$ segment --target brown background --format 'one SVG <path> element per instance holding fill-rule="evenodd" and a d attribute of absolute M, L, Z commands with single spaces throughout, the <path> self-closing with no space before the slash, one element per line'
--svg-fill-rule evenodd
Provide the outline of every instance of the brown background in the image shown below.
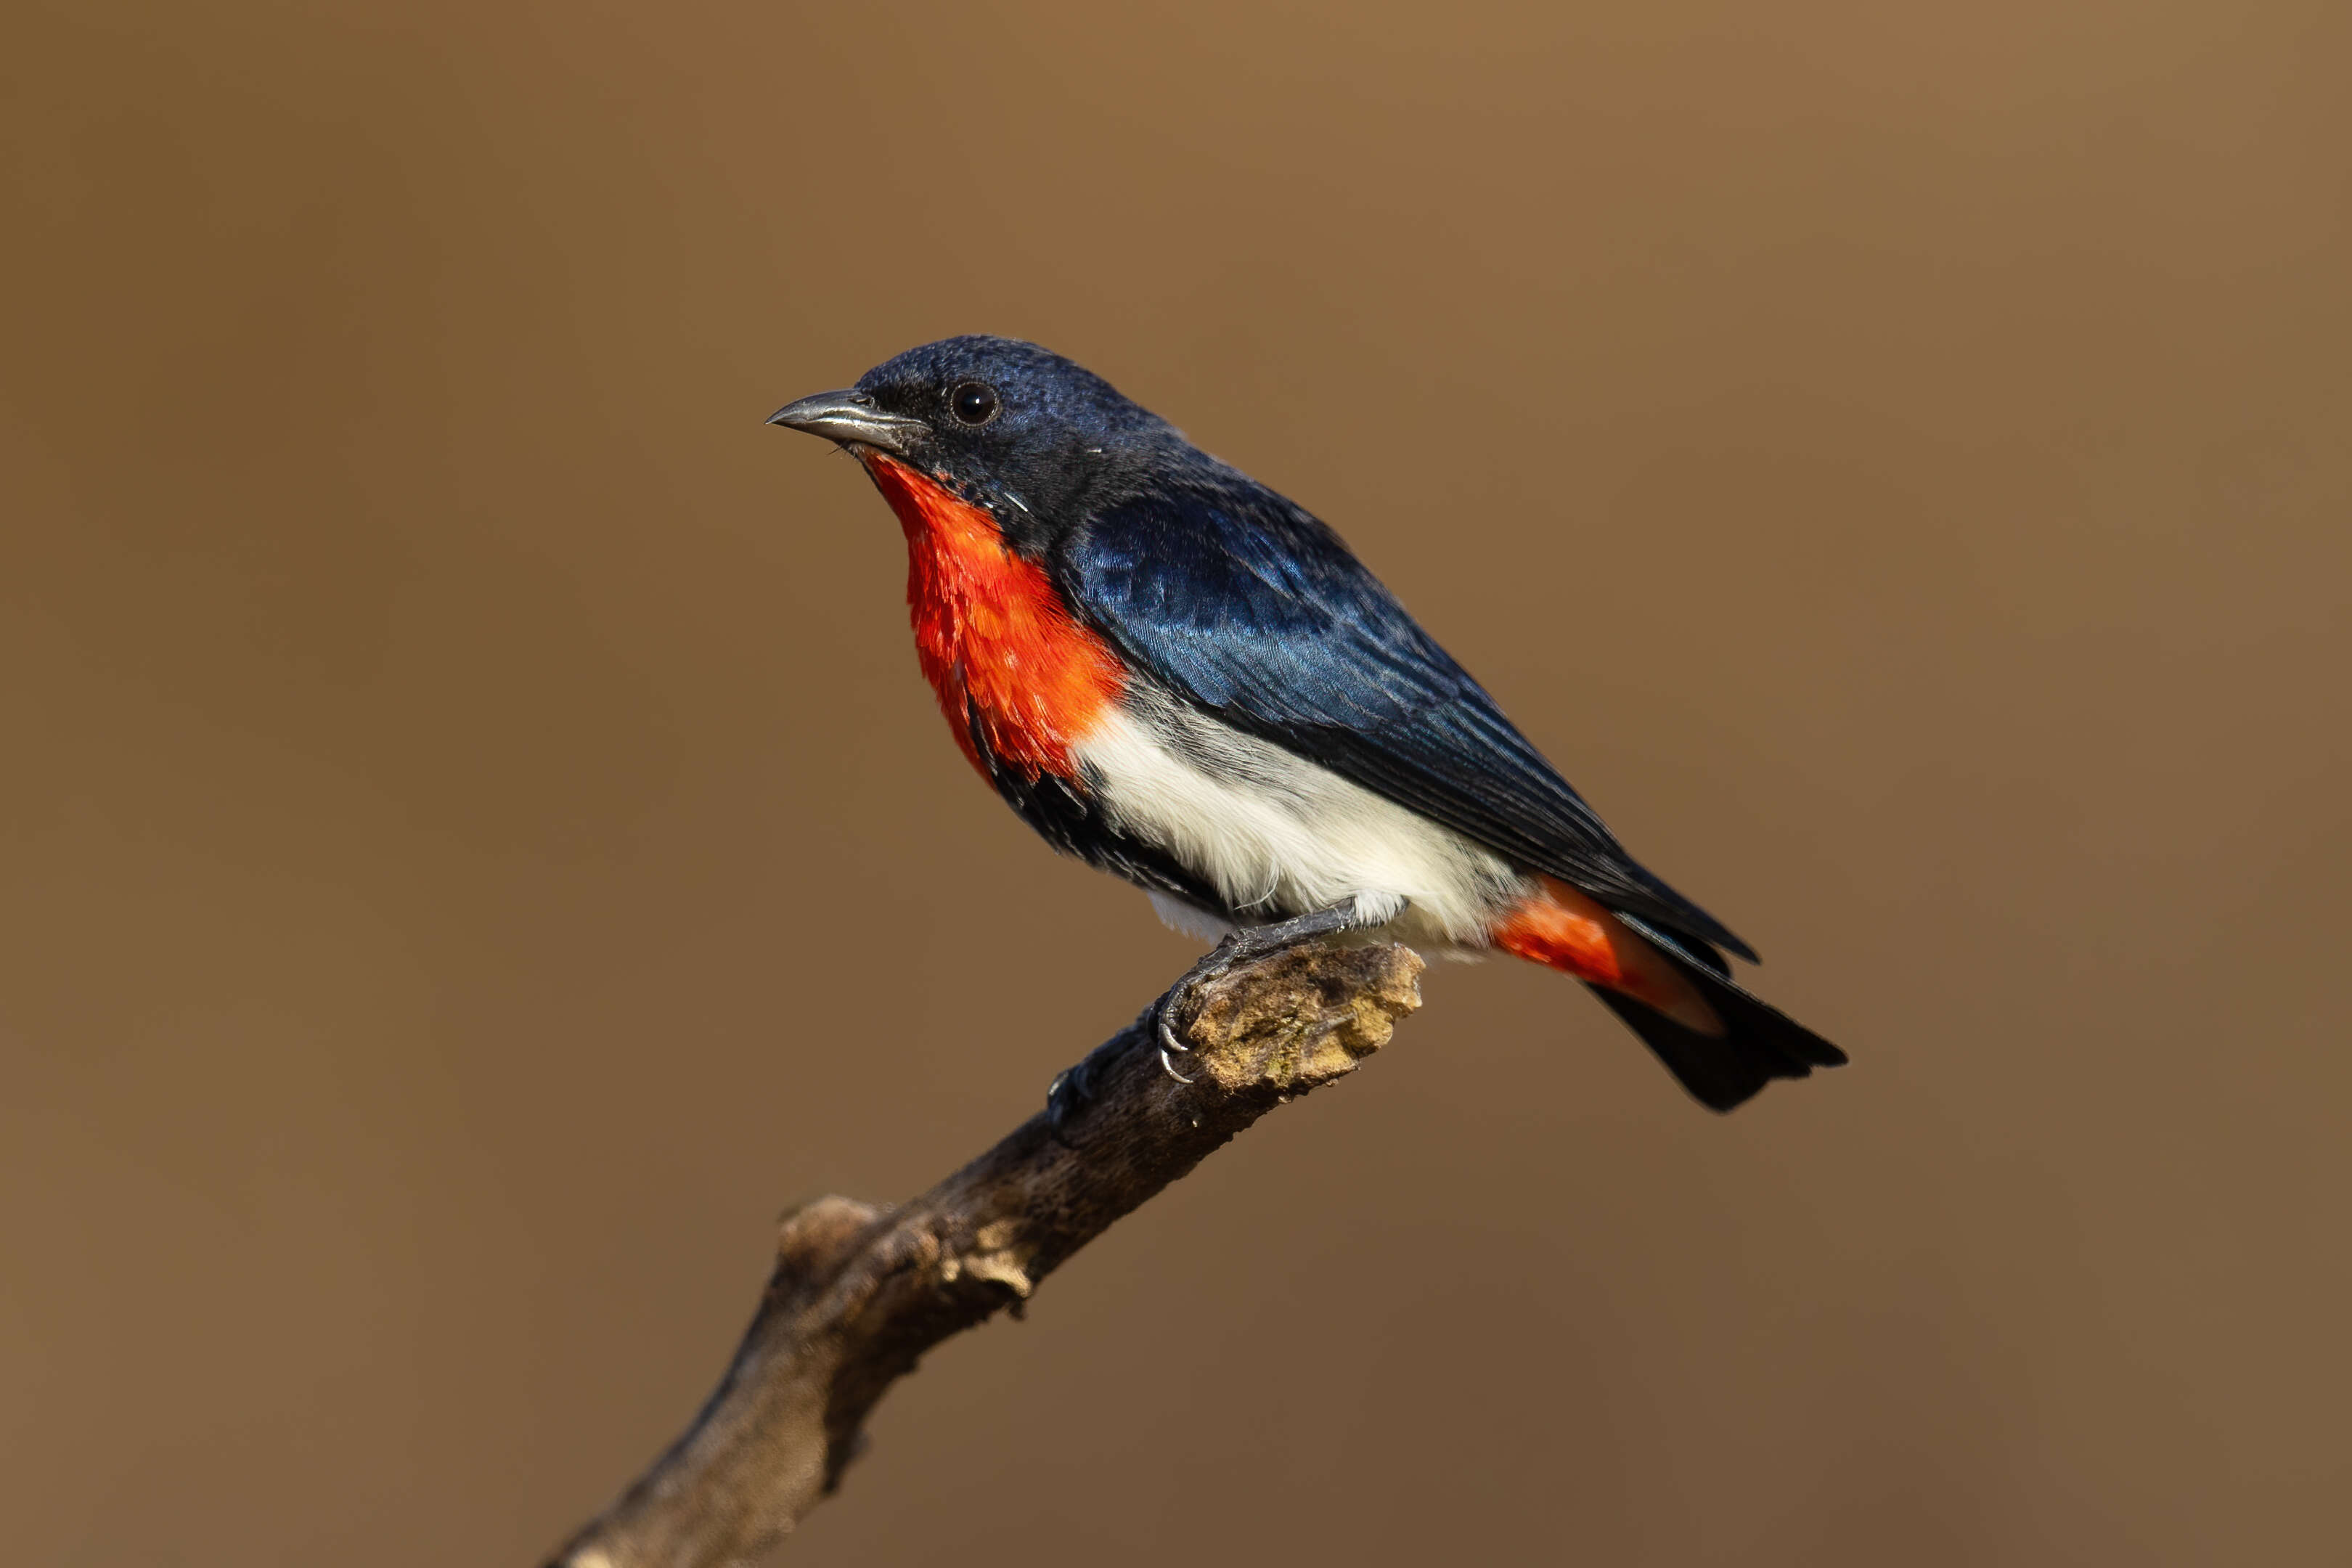
<path fill-rule="evenodd" d="M 1426 1013 L 1362 1079 L 1276 1120 L 1077 1260 L 1031 1315 L 949 1346 L 883 1407 L 872 1452 L 787 1554 L 833 1563 L 1548 1561 L 1666 1563 L 2340 1563 L 2347 1535 L 2346 986 L 2352 372 L 2352 27 L 2340 3 L 1592 5 L 91 5 L 12 7 L 5 73 L 5 528 L 0 553 L 0 1479 L 13 1563 L 526 1563 L 649 1457 L 705 1392 L 752 1300 L 773 1215 L 814 1193 L 909 1194 L 1031 1110 L 1048 1077 L 1128 1016 L 1189 955 L 1130 890 L 1046 855 L 964 770 L 913 669 L 896 526 L 851 466 L 760 419 L 917 341 L 987 329 L 1056 345 L 1339 525 L 1650 859 L 1768 952 L 1761 988 L 1853 1050 L 1851 1069 L 1709 1118 L 1572 986 L 1517 965 L 1438 971 Z"/>

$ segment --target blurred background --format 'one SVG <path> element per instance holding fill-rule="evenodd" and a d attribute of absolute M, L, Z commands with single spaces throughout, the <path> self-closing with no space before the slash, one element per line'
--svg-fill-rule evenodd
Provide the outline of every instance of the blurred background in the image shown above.
<path fill-rule="evenodd" d="M 1338 525 L 1653 865 L 1759 945 L 1761 991 L 1852 1049 L 1852 1068 L 1708 1116 L 1575 987 L 1518 964 L 1433 970 L 1425 1011 L 1359 1079 L 1273 1120 L 1082 1255 L 1013 1322 L 948 1344 L 880 1410 L 871 1451 L 783 1555 L 833 1563 L 1545 1561 L 1664 1563 L 2340 1563 L 2351 1465 L 2344 883 L 2351 870 L 2352 13 L 2321 0 L 1552 5 L 54 4 L 5 23 L 0 399 L 0 1479 L 16 1562 L 62 1564 L 530 1563 L 646 1462 L 709 1390 L 756 1298 L 777 1213 L 816 1193 L 907 1196 L 982 1148 L 1190 959 L 1132 890 L 1048 855 L 967 771 L 914 668 L 898 527 L 854 467 L 761 418 L 912 343 L 966 330 L 1038 338 Z"/>

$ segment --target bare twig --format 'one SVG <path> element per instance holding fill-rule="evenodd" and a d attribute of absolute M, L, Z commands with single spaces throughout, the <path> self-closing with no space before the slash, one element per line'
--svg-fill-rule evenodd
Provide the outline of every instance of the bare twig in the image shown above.
<path fill-rule="evenodd" d="M 716 1568 L 745 1562 L 790 1531 L 835 1484 L 860 1445 L 860 1426 L 885 1390 L 940 1340 L 1026 1300 L 1045 1275 L 1276 1105 L 1343 1076 L 1389 1039 L 1394 1021 L 1416 1008 L 1419 959 L 1402 946 L 1297 949 L 1244 964 L 1199 986 L 1178 1026 L 1195 1048 L 1182 1062 L 1192 1085 L 1172 1080 L 1130 1028 L 1087 1058 L 1096 1098 L 1059 1142 L 1042 1113 L 921 1197 L 893 1210 L 832 1196 L 803 1205 L 782 1222 L 776 1268 L 732 1364 L 688 1430 L 625 1493 L 551 1559 L 551 1568 Z"/>

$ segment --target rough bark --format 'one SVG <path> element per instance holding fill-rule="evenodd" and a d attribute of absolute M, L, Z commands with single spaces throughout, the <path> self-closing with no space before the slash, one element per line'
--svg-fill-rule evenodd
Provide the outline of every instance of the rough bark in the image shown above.
<path fill-rule="evenodd" d="M 1345 1075 L 1389 1039 L 1395 1021 L 1418 1006 L 1419 959 L 1402 946 L 1305 947 L 1242 964 L 1192 989 L 1172 1022 L 1193 1051 L 1178 1061 L 1190 1085 L 1163 1074 L 1158 1055 L 1131 1026 L 1087 1058 L 1095 1098 L 1057 1136 L 1042 1112 L 919 1198 L 896 1209 L 826 1196 L 784 1218 L 774 1271 L 730 1367 L 688 1431 L 632 1486 L 551 1559 L 551 1568 L 712 1568 L 746 1562 L 786 1533 L 833 1489 L 861 1446 L 860 1426 L 881 1395 L 933 1345 L 1008 1307 L 1017 1313 L 1038 1282 L 1084 1246 L 1277 1105 Z"/>

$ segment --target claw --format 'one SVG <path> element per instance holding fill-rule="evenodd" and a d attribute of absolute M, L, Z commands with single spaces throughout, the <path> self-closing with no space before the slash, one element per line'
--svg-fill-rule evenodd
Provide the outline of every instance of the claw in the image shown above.
<path fill-rule="evenodd" d="M 1073 1068 L 1057 1077 L 1048 1092 L 1048 1110 L 1055 1140 L 1068 1143 L 1065 1130 L 1085 1102 L 1094 1098 L 1094 1074 L 1118 1050 L 1152 1042 L 1154 1035 L 1162 1072 L 1179 1083 L 1192 1085 L 1197 1079 L 1176 1070 L 1175 1058 L 1192 1054 L 1193 1047 L 1177 1034 L 1171 1013 L 1182 999 L 1193 995 L 1199 986 L 1228 973 L 1238 963 L 1291 947 L 1358 924 L 1353 902 L 1227 935 L 1130 1026 Z"/>
<path fill-rule="evenodd" d="M 1066 1130 L 1076 1112 L 1075 1101 L 1085 1100 L 1087 1086 L 1082 1077 L 1074 1068 L 1056 1074 L 1049 1086 L 1046 1097 L 1046 1109 L 1050 1132 L 1055 1141 L 1067 1146 L 1070 1142 Z"/>

